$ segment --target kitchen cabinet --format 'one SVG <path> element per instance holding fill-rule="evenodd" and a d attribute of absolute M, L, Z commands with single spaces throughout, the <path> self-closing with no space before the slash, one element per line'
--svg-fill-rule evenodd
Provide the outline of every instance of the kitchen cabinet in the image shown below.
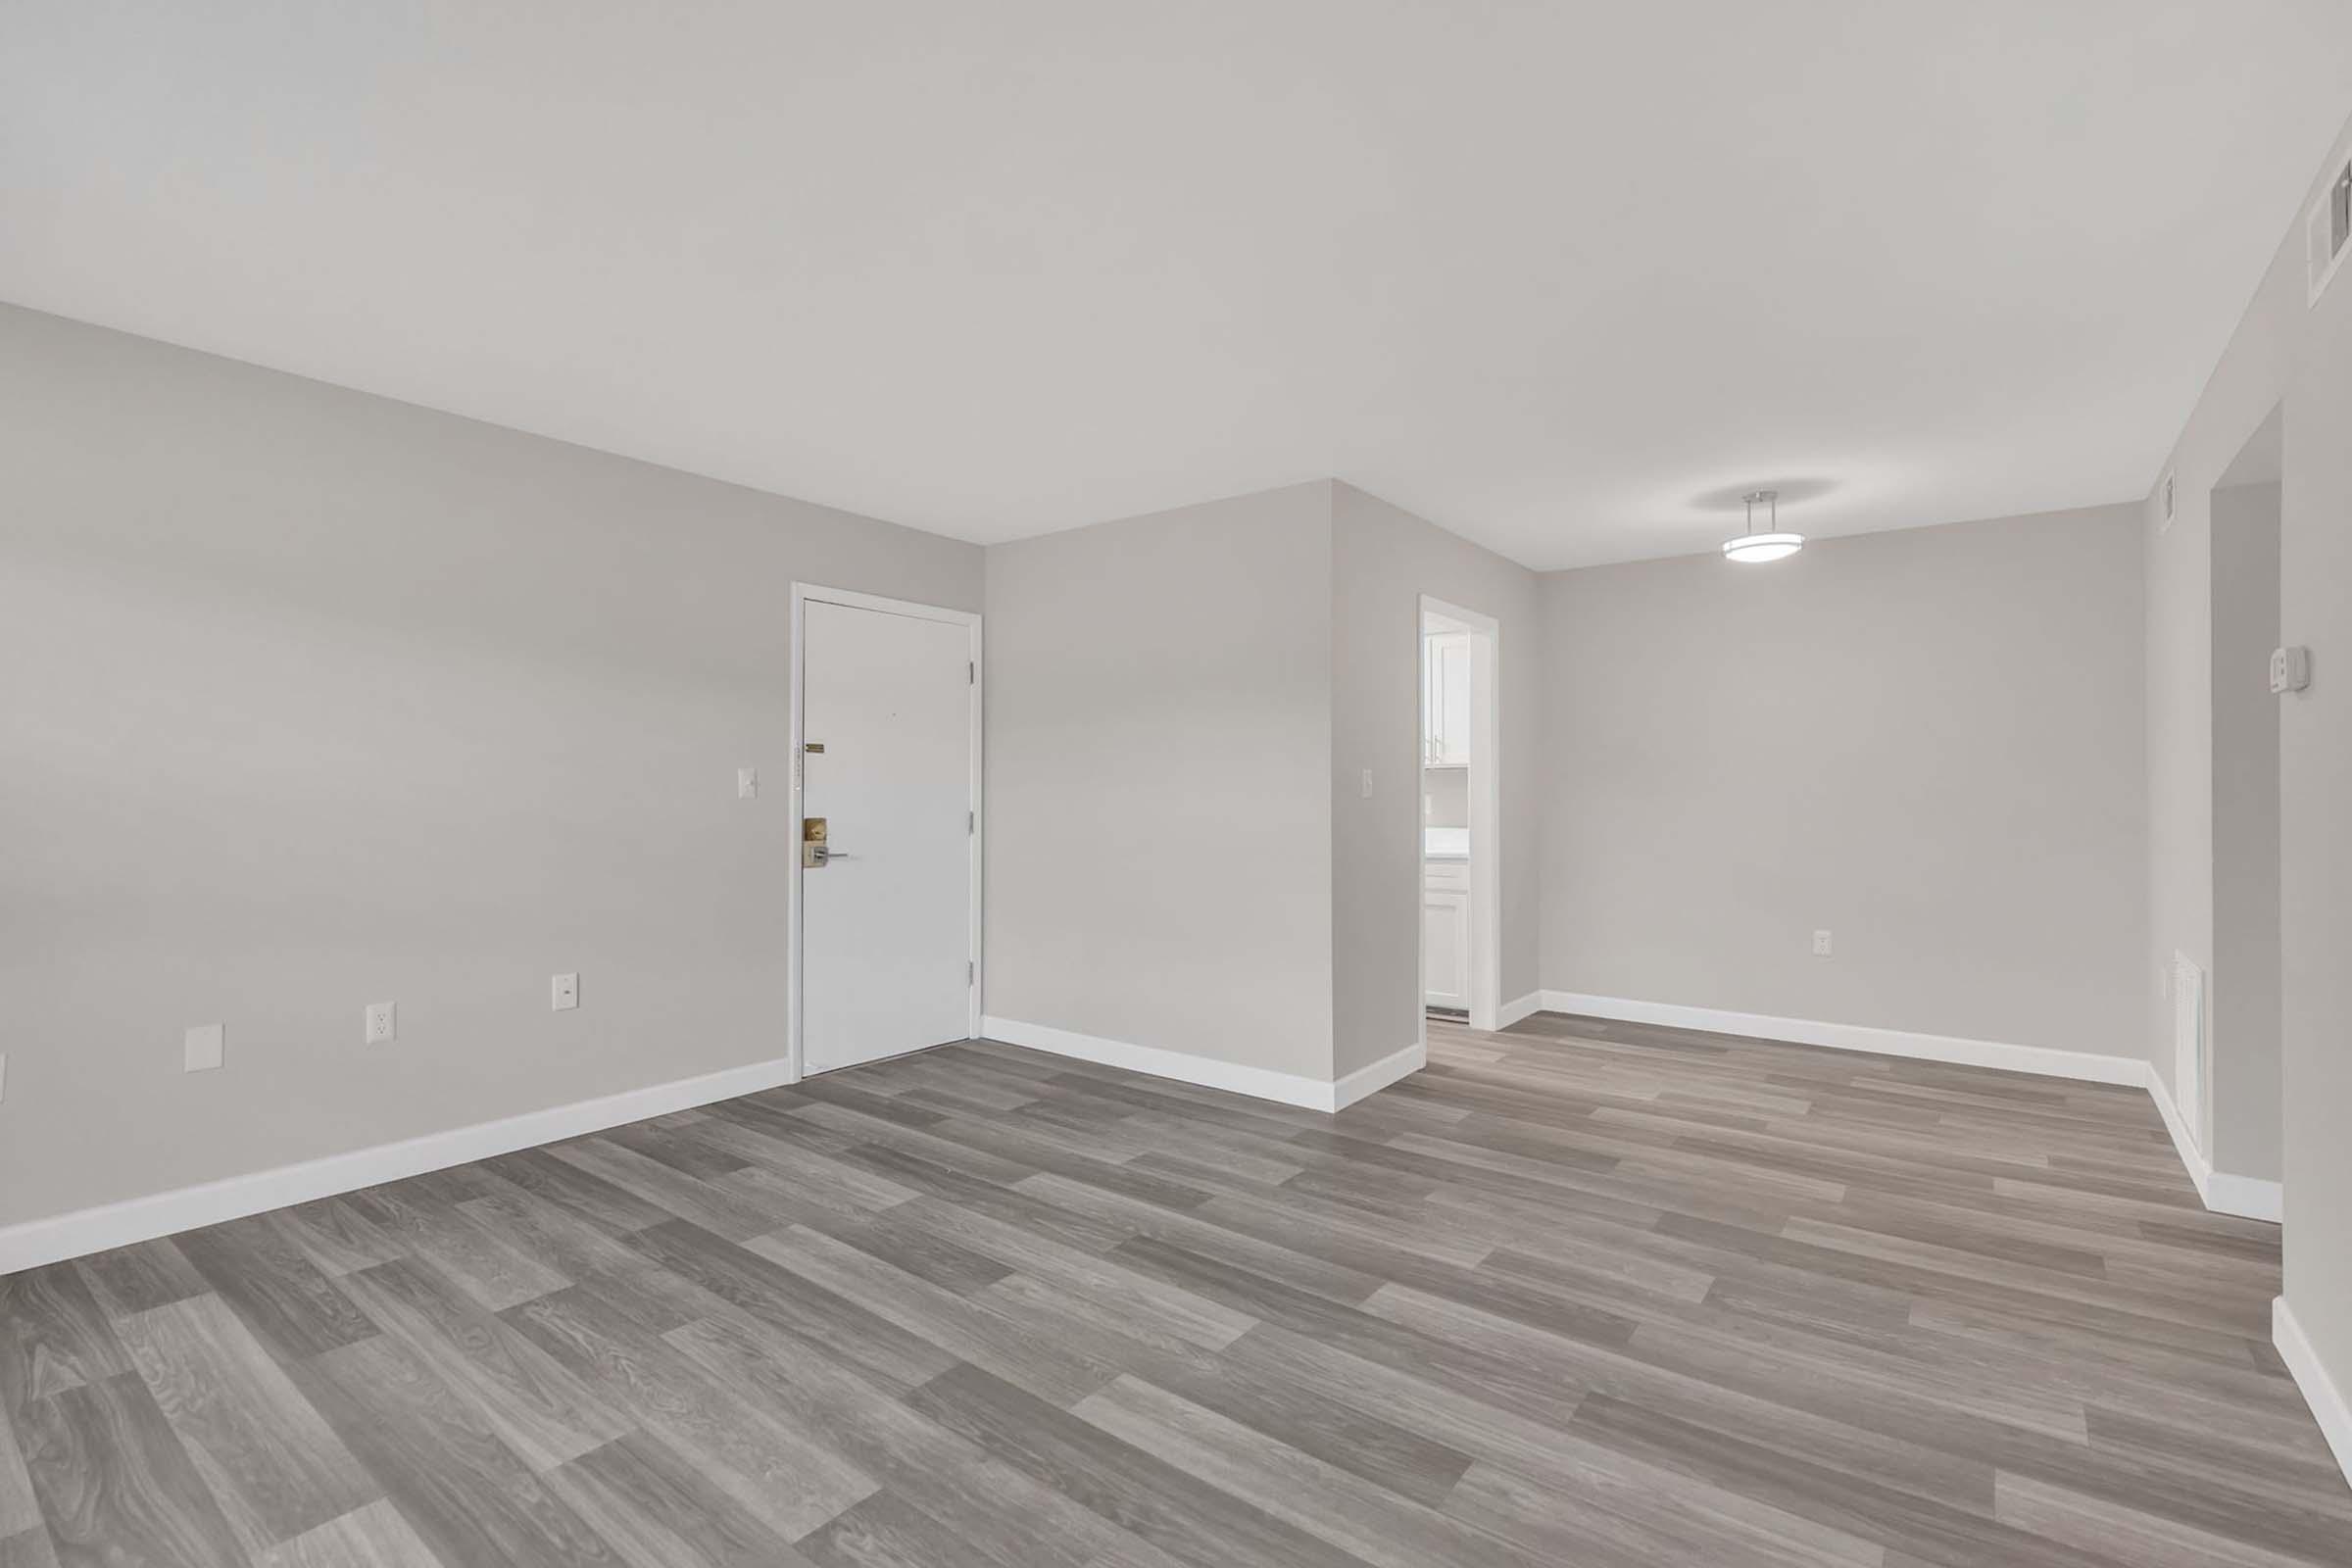
<path fill-rule="evenodd" d="M 1469 1007 L 1471 937 L 1468 869 L 1465 862 L 1430 861 L 1425 867 L 1423 960 L 1425 1005 L 1466 1011 Z"/>
<path fill-rule="evenodd" d="M 1471 676 L 1472 641 L 1469 633 L 1435 633 L 1425 636 L 1424 746 L 1422 755 L 1426 765 L 1462 766 L 1472 761 Z"/>

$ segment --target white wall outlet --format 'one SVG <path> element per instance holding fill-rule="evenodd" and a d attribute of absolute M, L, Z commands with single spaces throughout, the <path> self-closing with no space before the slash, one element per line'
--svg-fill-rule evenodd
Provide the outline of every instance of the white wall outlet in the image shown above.
<path fill-rule="evenodd" d="M 1360 794 L 1362 799 L 1372 799 L 1374 791 L 1372 769 L 1362 769 L 1360 784 Z"/>
<path fill-rule="evenodd" d="M 1833 954 L 1833 931 L 1824 929 L 1813 932 L 1811 952 L 1814 956 L 1830 957 Z"/>
<path fill-rule="evenodd" d="M 2270 691 L 2274 694 L 2284 694 L 2304 690 L 2310 683 L 2309 649 L 2299 646 L 2288 646 L 2274 650 L 2270 657 L 2269 671 Z"/>
<path fill-rule="evenodd" d="M 578 1007 L 578 975 L 574 973 L 553 975 L 551 993 L 551 1010 L 572 1010 Z"/>
<path fill-rule="evenodd" d="M 396 1004 L 389 1002 L 368 1004 L 365 1019 L 365 1041 L 369 1044 L 389 1042 L 396 1038 Z"/>
<path fill-rule="evenodd" d="M 759 779 L 757 767 L 740 767 L 738 771 L 738 797 L 745 800 L 756 799 L 759 794 Z"/>
<path fill-rule="evenodd" d="M 187 1028 L 184 1034 L 183 1051 L 183 1072 L 195 1072 L 216 1069 L 222 1065 L 224 1053 L 224 1025 L 217 1023 Z"/>

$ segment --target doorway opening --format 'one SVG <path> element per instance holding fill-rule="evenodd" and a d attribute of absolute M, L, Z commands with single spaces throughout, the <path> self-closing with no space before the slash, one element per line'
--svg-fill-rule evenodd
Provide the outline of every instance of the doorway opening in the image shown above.
<path fill-rule="evenodd" d="M 1420 604 L 1421 728 L 1419 852 L 1422 874 L 1421 978 L 1425 1023 L 1431 1016 L 1490 1032 L 1496 1027 L 1499 1000 L 1498 623 L 1490 616 L 1423 595 Z"/>
<path fill-rule="evenodd" d="M 2270 688 L 2271 652 L 2281 642 L 2282 414 L 2274 409 L 2216 481 L 2209 500 L 2211 678 L 2212 934 L 2201 999 L 2176 983 L 2176 1037 L 2172 1087 L 2194 1155 L 2214 1176 L 2201 1187 L 2224 1181 L 2242 1194 L 2266 1191 L 2281 1177 L 2278 1153 L 2282 1112 L 2281 698 Z"/>
<path fill-rule="evenodd" d="M 981 1004 L 981 625 L 973 612 L 795 583 L 793 597 L 791 874 L 789 878 L 788 1047 L 793 1079 L 978 1036 Z"/>

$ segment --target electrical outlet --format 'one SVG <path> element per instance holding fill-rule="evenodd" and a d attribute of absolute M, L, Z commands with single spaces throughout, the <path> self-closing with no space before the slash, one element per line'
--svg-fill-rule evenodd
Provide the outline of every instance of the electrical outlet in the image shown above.
<path fill-rule="evenodd" d="M 1812 939 L 1812 955 L 1820 956 L 1831 956 L 1833 953 L 1833 933 L 1829 930 L 1815 930 Z"/>
<path fill-rule="evenodd" d="M 759 794 L 759 779 L 757 767 L 740 767 L 738 771 L 738 797 L 745 800 L 756 799 Z"/>
<path fill-rule="evenodd" d="M 192 1073 L 220 1068 L 222 1064 L 224 1053 L 224 1024 L 193 1026 L 185 1030 L 183 1045 L 183 1071 Z"/>
<path fill-rule="evenodd" d="M 368 1004 L 365 1019 L 365 1039 L 368 1045 L 388 1042 L 396 1039 L 396 1004 L 389 1002 Z"/>
<path fill-rule="evenodd" d="M 578 1007 L 578 975 L 574 973 L 557 974 L 552 979 L 551 1010 L 572 1010 Z"/>

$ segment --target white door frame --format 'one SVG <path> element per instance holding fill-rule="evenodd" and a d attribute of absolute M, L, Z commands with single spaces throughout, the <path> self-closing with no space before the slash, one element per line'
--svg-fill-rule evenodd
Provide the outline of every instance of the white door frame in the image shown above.
<path fill-rule="evenodd" d="M 1501 624 L 1494 617 L 1424 593 L 1419 598 L 1414 629 L 1422 733 L 1426 733 L 1428 687 L 1424 665 L 1426 617 L 1433 612 L 1461 623 L 1472 632 L 1472 787 L 1469 793 L 1471 943 L 1469 1027 L 1490 1032 L 1497 1028 L 1500 1004 L 1500 880 L 1501 858 L 1499 790 L 1501 756 L 1499 735 Z M 1417 959 L 1416 1008 L 1424 1047 L 1427 1039 L 1425 932 L 1421 907 L 1426 880 L 1425 824 L 1418 809 L 1414 812 L 1414 863 L 1422 869 L 1414 891 Z M 1422 782 L 1416 769 L 1416 801 Z"/>
<path fill-rule="evenodd" d="M 969 947 L 972 977 L 968 997 L 968 1036 L 979 1037 L 984 980 L 982 868 L 985 816 L 983 803 L 983 689 L 982 614 L 797 581 L 791 586 L 790 752 L 791 862 L 788 883 L 788 1082 L 798 1083 L 804 1077 L 803 876 L 801 827 L 805 814 L 805 607 L 811 601 L 968 627 L 971 670 L 969 722 L 971 802 Z"/>

